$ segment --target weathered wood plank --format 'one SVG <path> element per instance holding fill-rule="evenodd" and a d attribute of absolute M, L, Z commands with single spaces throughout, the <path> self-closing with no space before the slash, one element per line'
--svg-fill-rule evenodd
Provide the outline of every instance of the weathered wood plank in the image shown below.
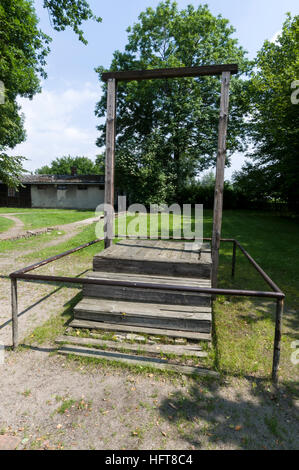
<path fill-rule="evenodd" d="M 158 303 L 178 305 L 185 305 L 210 306 L 211 302 L 210 298 L 211 296 L 207 294 L 201 294 L 179 291 L 175 291 L 164 289 L 157 289 L 128 287 L 124 287 L 101 285 L 85 284 L 83 288 L 83 295 L 85 296 L 126 301 L 132 301 L 152 303 Z"/>
<path fill-rule="evenodd" d="M 91 311 L 87 309 L 81 310 L 77 308 L 74 312 L 74 318 L 95 321 L 129 325 L 133 326 L 141 326 L 157 328 L 175 329 L 175 330 L 179 329 L 183 331 L 193 331 L 207 333 L 211 332 L 211 321 L 201 321 L 181 319 L 174 319 L 154 317 L 150 317 L 134 316 L 111 313 L 97 312 Z"/>
<path fill-rule="evenodd" d="M 115 79 L 119 81 L 141 80 L 152 79 L 170 78 L 189 77 L 216 75 L 221 75 L 224 71 L 234 74 L 238 72 L 238 64 L 221 64 L 219 65 L 211 65 L 192 67 L 186 67 L 168 68 L 145 70 L 112 71 L 102 73 L 101 77 L 104 82 L 110 79 Z"/>
<path fill-rule="evenodd" d="M 185 330 L 203 332 L 209 333 L 211 329 L 211 308 L 207 307 L 201 307 L 177 306 L 162 304 L 147 303 L 119 301 L 88 297 L 80 301 L 74 309 L 74 318 L 79 319 L 91 320 L 140 326 Z"/>
<path fill-rule="evenodd" d="M 59 344 L 73 344 L 85 346 L 90 345 L 110 348 L 108 349 L 120 350 L 124 349 L 130 351 L 140 353 L 144 352 L 156 355 L 171 353 L 181 356 L 207 357 L 207 352 L 201 351 L 200 347 L 193 345 L 179 345 L 157 344 L 153 345 L 149 344 L 135 344 L 124 342 L 120 342 L 90 338 L 84 338 L 64 335 L 57 338 L 55 342 Z"/>
<path fill-rule="evenodd" d="M 154 317 L 158 316 L 159 317 L 184 319 L 205 320 L 211 320 L 211 314 L 212 310 L 211 307 L 203 306 L 197 306 L 173 305 L 157 303 L 148 303 L 121 301 L 123 302 L 107 299 L 100 299 L 92 297 L 84 297 L 76 306 L 75 308 L 88 309 L 95 312 L 100 310 L 107 313 L 126 313 L 126 315 L 133 315 Z"/>
<path fill-rule="evenodd" d="M 107 88 L 107 111 L 106 134 L 106 148 L 105 171 L 105 208 L 104 212 L 105 222 L 105 227 L 104 231 L 105 235 L 105 248 L 106 248 L 112 245 L 113 235 L 113 228 L 114 216 L 113 212 L 114 202 L 114 171 L 115 149 L 115 137 L 116 115 L 116 80 L 113 78 L 108 79 Z"/>
<path fill-rule="evenodd" d="M 75 319 L 70 322 L 69 326 L 75 328 L 98 329 L 102 330 L 120 332 L 137 333 L 141 333 L 151 335 L 157 335 L 170 337 L 175 338 L 183 338 L 194 341 L 211 341 L 211 334 L 207 333 L 202 333 L 190 331 L 173 330 L 169 329 L 161 328 L 151 328 L 147 327 L 133 326 L 117 324 L 113 324 L 105 322 L 101 322 L 78 319 Z"/>
<path fill-rule="evenodd" d="M 218 134 L 218 149 L 216 165 L 216 175 L 214 199 L 213 224 L 212 241 L 212 287 L 217 288 L 217 282 L 219 259 L 219 253 L 221 233 L 223 200 L 224 178 L 224 174 L 226 151 L 226 142 L 228 118 L 230 74 L 229 70 L 222 73 L 221 95 L 220 104 L 220 112 Z"/>
<path fill-rule="evenodd" d="M 114 361 L 139 366 L 156 368 L 165 370 L 169 370 L 188 375 L 199 375 L 215 377 L 215 378 L 219 376 L 217 372 L 198 367 L 187 366 L 183 365 L 169 363 L 168 361 L 161 359 L 151 357 L 141 356 L 138 357 L 122 353 L 102 351 L 97 349 L 86 348 L 78 346 L 74 347 L 64 346 L 57 351 L 61 354 L 66 355 L 73 355 L 96 358 L 110 361 Z"/>
<path fill-rule="evenodd" d="M 122 273 L 100 272 L 93 272 L 91 271 L 86 274 L 86 277 L 116 280 L 124 280 L 132 282 L 139 282 L 150 283 L 154 285 L 159 284 L 164 285 L 168 285 L 187 286 L 211 286 L 211 280 L 204 278 L 190 278 L 186 277 L 182 278 L 178 277 L 163 275 L 138 274 L 134 273 Z"/>

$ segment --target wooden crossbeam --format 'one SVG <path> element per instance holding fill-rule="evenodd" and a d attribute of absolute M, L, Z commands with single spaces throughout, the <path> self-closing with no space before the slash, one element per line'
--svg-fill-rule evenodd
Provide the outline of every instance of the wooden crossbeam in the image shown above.
<path fill-rule="evenodd" d="M 110 79 L 114 79 L 118 81 L 143 80 L 150 79 L 175 78 L 186 77 L 208 76 L 211 75 L 220 75 L 224 72 L 229 72 L 235 75 L 238 71 L 238 64 L 221 64 L 219 65 L 211 65 L 192 67 L 164 68 L 160 69 L 142 70 L 114 71 L 104 72 L 101 77 L 104 82 Z"/>

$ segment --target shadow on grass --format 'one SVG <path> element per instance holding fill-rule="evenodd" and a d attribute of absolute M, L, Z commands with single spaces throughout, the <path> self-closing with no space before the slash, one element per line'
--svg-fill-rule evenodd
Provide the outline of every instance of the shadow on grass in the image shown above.
<path fill-rule="evenodd" d="M 186 392 L 179 391 L 162 402 L 159 410 L 162 417 L 170 423 L 175 423 L 180 432 L 181 438 L 197 449 L 211 447 L 237 449 L 294 449 L 299 445 L 296 441 L 299 431 L 299 425 L 295 415 L 291 400 L 282 396 L 281 392 L 274 396 L 265 389 L 264 379 L 249 378 L 246 391 L 225 387 L 220 382 L 207 383 L 206 385 L 194 384 Z"/>

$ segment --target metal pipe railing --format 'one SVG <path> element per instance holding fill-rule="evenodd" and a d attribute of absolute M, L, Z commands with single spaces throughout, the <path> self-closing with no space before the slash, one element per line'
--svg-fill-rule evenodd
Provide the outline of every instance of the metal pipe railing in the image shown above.
<path fill-rule="evenodd" d="M 29 274 L 29 272 L 63 257 L 76 252 L 104 240 L 100 238 L 46 259 L 16 271 L 10 274 L 11 282 L 12 327 L 12 337 L 14 350 L 18 345 L 18 313 L 17 290 L 17 279 L 32 281 L 40 281 L 59 282 L 75 284 L 86 284 L 107 285 L 121 287 L 128 287 L 165 290 L 186 291 L 201 294 L 208 294 L 214 296 L 220 295 L 241 296 L 272 298 L 276 300 L 275 332 L 273 353 L 272 380 L 276 383 L 278 380 L 278 370 L 280 355 L 280 349 L 282 325 L 283 306 L 285 295 L 266 273 L 241 245 L 236 239 L 221 239 L 222 242 L 229 242 L 233 243 L 232 263 L 232 277 L 235 277 L 236 255 L 237 246 L 269 286 L 273 291 L 258 291 L 238 289 L 214 288 L 190 286 L 181 286 L 169 284 L 153 284 L 149 283 L 103 279 L 81 278 L 62 276 L 55 276 L 39 274 Z M 204 241 L 211 241 L 211 238 L 203 238 Z"/>

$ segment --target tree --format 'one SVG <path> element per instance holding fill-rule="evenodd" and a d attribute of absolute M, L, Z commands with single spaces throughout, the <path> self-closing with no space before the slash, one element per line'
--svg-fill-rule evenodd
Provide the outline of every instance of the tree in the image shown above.
<path fill-rule="evenodd" d="M 251 162 L 246 162 L 240 171 L 233 173 L 233 186 L 235 190 L 240 192 L 250 202 L 254 204 L 254 208 L 257 204 L 261 204 L 265 203 L 273 198 L 275 200 L 280 198 L 280 182 L 272 168 L 269 166 L 265 168 L 255 165 Z"/>
<path fill-rule="evenodd" d="M 299 129 L 299 104 L 293 104 L 291 97 L 292 92 L 297 91 L 290 87 L 299 77 L 299 15 L 292 18 L 288 13 L 280 35 L 275 42 L 265 41 L 257 56 L 256 67 L 249 89 L 249 96 L 251 108 L 250 113 L 251 117 L 249 129 L 254 148 L 250 155 L 252 161 L 245 166 L 235 177 L 238 183 L 249 187 L 252 183 L 252 191 L 256 193 L 256 199 L 262 195 L 266 197 L 279 198 L 288 203 L 290 208 L 299 209 L 299 187 L 298 182 L 299 176 L 298 153 Z"/>
<path fill-rule="evenodd" d="M 102 174 L 102 172 L 98 165 L 89 158 L 88 157 L 80 156 L 73 157 L 69 156 L 64 156 L 60 158 L 57 158 L 51 162 L 50 166 L 46 165 L 36 170 L 36 174 L 64 175 L 72 175 L 72 169 L 76 167 L 76 173 L 79 175 L 83 175 Z"/>
<path fill-rule="evenodd" d="M 123 187 L 132 200 L 140 202 L 162 202 L 176 200 L 184 185 L 201 171 L 213 165 L 216 158 L 219 109 L 220 83 L 219 77 L 200 77 L 180 79 L 122 82 L 118 84 L 118 101 L 116 159 L 116 180 L 119 187 Z M 149 8 L 139 16 L 139 21 L 128 29 L 128 41 L 124 52 L 115 51 L 110 70 L 146 69 L 237 62 L 242 74 L 250 71 L 250 63 L 245 57 L 245 52 L 232 37 L 234 29 L 222 16 L 213 17 L 206 4 L 195 9 L 191 4 L 179 12 L 176 2 L 169 0 L 160 3 L 156 9 Z M 241 80 L 240 75 L 232 77 L 230 116 L 228 143 L 229 153 L 244 149 L 244 138 L 246 126 L 243 117 L 247 109 L 246 91 L 247 81 Z M 104 93 L 96 108 L 96 116 L 103 117 L 106 112 L 106 86 L 103 85 Z M 105 144 L 105 125 L 98 125 L 101 134 L 97 142 L 100 147 Z M 100 66 L 97 70 L 100 77 L 104 69 Z"/>
<path fill-rule="evenodd" d="M 19 184 L 18 177 L 22 169 L 23 157 L 9 157 L 6 152 L 25 140 L 26 135 L 23 125 L 24 120 L 17 102 L 18 97 L 32 98 L 36 93 L 41 92 L 40 83 L 40 77 L 46 78 L 45 66 L 51 38 L 43 33 L 38 26 L 38 21 L 32 0 L 0 0 L 0 79 L 5 87 L 5 101 L 0 107 L 0 179 L 13 187 Z M 86 44 L 86 40 L 80 27 L 83 21 L 90 19 L 101 20 L 93 15 L 86 0 L 44 0 L 43 5 L 49 10 L 49 15 L 53 22 L 54 29 L 60 31 L 70 26 L 77 35 L 80 41 Z"/>

